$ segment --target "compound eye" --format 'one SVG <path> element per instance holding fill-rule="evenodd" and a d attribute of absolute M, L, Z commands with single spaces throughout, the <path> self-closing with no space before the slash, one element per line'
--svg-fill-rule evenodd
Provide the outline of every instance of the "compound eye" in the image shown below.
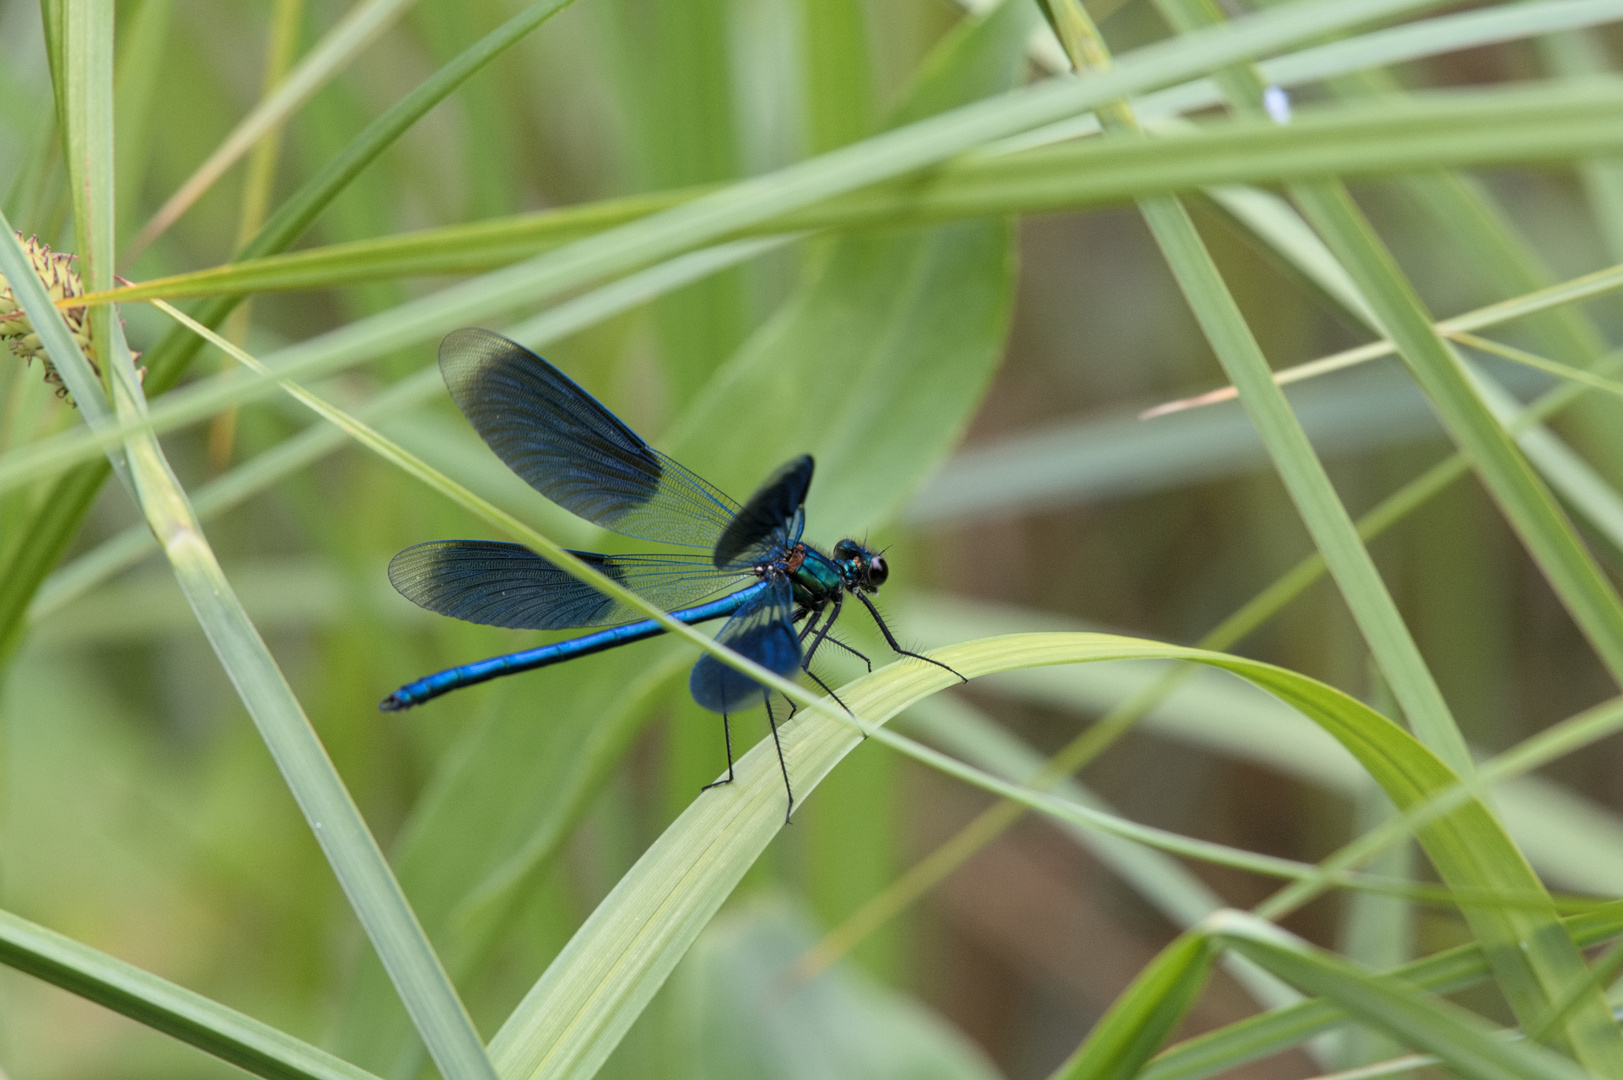
<path fill-rule="evenodd" d="M 833 547 L 833 555 L 835 560 L 843 562 L 858 558 L 862 553 L 858 545 L 850 539 L 842 539 Z"/>
<path fill-rule="evenodd" d="M 867 565 L 866 584 L 869 589 L 876 589 L 884 584 L 888 577 L 888 565 L 882 556 L 875 555 L 870 558 Z"/>

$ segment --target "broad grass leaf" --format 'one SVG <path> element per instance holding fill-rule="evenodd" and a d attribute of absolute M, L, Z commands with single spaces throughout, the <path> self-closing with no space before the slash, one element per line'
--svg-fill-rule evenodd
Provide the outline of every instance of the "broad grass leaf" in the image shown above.
<path fill-rule="evenodd" d="M 782 824 L 783 792 L 771 745 L 762 743 L 741 759 L 735 784 L 697 799 L 621 881 L 526 997 L 490 1046 L 504 1080 L 591 1076 Z M 1457 784 L 1455 776 L 1410 734 L 1353 698 L 1298 673 L 1238 657 L 1101 634 L 1018 634 L 948 646 L 933 655 L 971 677 L 1024 667 L 1124 659 L 1180 659 L 1228 670 L 1286 702 L 1336 738 L 1401 808 Z M 1483 805 L 1471 801 L 1420 828 L 1420 840 L 1446 883 L 1469 894 L 1517 897 L 1507 911 L 1484 900 L 1464 907 L 1471 921 L 1500 920 L 1508 928 L 1536 921 L 1536 904 L 1548 902 L 1515 849 Z M 782 728 L 783 744 L 798 798 L 804 801 L 833 766 L 861 740 L 849 724 L 817 713 L 804 712 Z M 868 725 L 880 725 L 920 697 L 947 687 L 952 677 L 937 667 L 913 661 L 891 665 L 841 688 L 841 697 Z M 1499 935 L 1490 937 L 1489 956 L 1501 966 Z"/>

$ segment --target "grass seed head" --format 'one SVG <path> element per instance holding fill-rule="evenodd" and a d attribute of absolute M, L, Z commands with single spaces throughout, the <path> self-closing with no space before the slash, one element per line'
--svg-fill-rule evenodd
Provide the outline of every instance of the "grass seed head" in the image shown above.
<path fill-rule="evenodd" d="M 37 356 L 44 364 L 45 382 L 58 385 L 57 396 L 66 397 L 68 392 L 42 344 L 38 335 L 18 301 L 4 275 L 0 273 L 0 338 L 13 354 L 28 364 Z M 36 238 L 20 238 L 35 271 L 55 302 L 83 295 L 82 281 L 73 268 L 74 256 L 64 253 L 56 253 Z M 81 306 L 62 309 L 64 317 L 77 342 L 93 368 L 97 370 L 92 349 L 86 309 Z"/>

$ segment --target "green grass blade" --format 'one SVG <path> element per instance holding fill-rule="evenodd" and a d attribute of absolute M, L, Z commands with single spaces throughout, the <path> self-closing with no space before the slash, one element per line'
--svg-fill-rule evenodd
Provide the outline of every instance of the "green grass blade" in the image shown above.
<path fill-rule="evenodd" d="M 1346 1021 L 1348 1014 L 1331 1000 L 1317 998 L 1236 1023 L 1175 1045 L 1150 1062 L 1141 1075 L 1144 1080 L 1198 1080 L 1257 1059 L 1277 1053 Z M 1386 973 L 1408 985 L 1436 995 L 1450 994 L 1487 980 L 1491 970 L 1479 946 L 1465 945 L 1418 960 Z M 1623 934 L 1623 904 L 1611 904 L 1606 908 L 1563 920 L 1563 925 L 1578 946 L 1587 949 Z"/>
<path fill-rule="evenodd" d="M 0 962 L 84 998 L 205 1051 L 252 1074 L 272 1080 L 377 1080 L 371 1073 L 230 1008 L 8 912 L 0 911 Z"/>
<path fill-rule="evenodd" d="M 1614 679 L 1623 680 L 1623 604 L 1546 488 L 1474 390 L 1458 355 L 1432 330 L 1431 321 L 1414 292 L 1344 191 L 1327 186 L 1298 187 L 1294 195 L 1366 292 L 1417 379 L 1530 552 Z"/>
<path fill-rule="evenodd" d="M 1132 1080 L 1159 1045 L 1180 1024 L 1206 983 L 1215 950 L 1203 932 L 1181 934 L 1144 968 L 1091 1031 L 1083 1045 L 1052 1074 L 1055 1080 Z"/>
<path fill-rule="evenodd" d="M 802 18 L 807 126 L 812 151 L 819 154 L 859 140 L 872 132 L 877 115 L 866 11 L 854 0 L 832 0 L 828 2 L 804 5 Z"/>
<path fill-rule="evenodd" d="M 1115 203 L 1141 194 L 1204 189 L 1242 183 L 1274 183 L 1324 175 L 1375 176 L 1436 167 L 1566 160 L 1618 148 L 1623 141 L 1611 121 L 1623 105 L 1623 84 L 1608 82 L 1435 92 L 1394 101 L 1360 101 L 1299 109 L 1289 128 L 1253 119 L 1222 120 L 1157 132 L 1154 138 L 1106 136 L 996 156 L 974 156 L 943 165 L 926 180 L 890 181 L 747 226 L 748 234 L 932 222 L 1017 213 L 1047 213 Z M 465 273 L 506 265 L 600 231 L 698 200 L 712 189 L 681 189 L 242 261 L 138 283 L 110 294 L 118 300 L 233 295 L 250 292 L 330 287 L 406 275 Z"/>
<path fill-rule="evenodd" d="M 1282 479 L 1403 712 L 1420 737 L 1456 769 L 1470 770 L 1471 760 L 1450 711 L 1347 512 L 1287 402 L 1231 295 L 1183 208 L 1170 200 L 1143 204 L 1144 212 L 1206 335 L 1259 432 Z"/>
<path fill-rule="evenodd" d="M 1333 1000 L 1364 1023 L 1388 1033 L 1409 1046 L 1436 1054 L 1454 1073 L 1477 1080 L 1573 1080 L 1590 1075 L 1570 1060 L 1536 1044 L 1505 1041 L 1487 1022 L 1457 1006 L 1423 994 L 1397 980 L 1371 975 L 1264 922 L 1239 912 L 1223 912 L 1206 924 L 1215 939 L 1307 990 Z"/>

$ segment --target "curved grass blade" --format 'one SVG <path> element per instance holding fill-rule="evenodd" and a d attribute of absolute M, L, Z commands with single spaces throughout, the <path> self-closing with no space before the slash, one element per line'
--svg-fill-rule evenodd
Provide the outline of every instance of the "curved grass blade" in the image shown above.
<path fill-rule="evenodd" d="M 1066 775 L 1056 783 L 1052 778 L 1061 772 L 1058 759 L 1048 760 L 996 722 L 954 696 L 939 695 L 921 702 L 902 716 L 903 727 L 986 771 L 1029 786 L 1053 790 L 1066 800 L 1111 813 L 1109 806 L 1082 784 Z M 1225 906 L 1218 894 L 1200 878 L 1160 851 L 1071 824 L 1061 828 L 1174 924 L 1187 929 Z M 1222 964 L 1256 1001 L 1271 1009 L 1297 1003 L 1301 995 L 1243 958 L 1227 957 Z M 808 977 L 839 954 L 814 957 L 809 953 L 797 970 Z M 1007 801 L 990 809 L 1008 808 L 1023 812 Z M 1013 823 L 1011 817 L 999 819 L 992 824 Z"/>
<path fill-rule="evenodd" d="M 378 1080 L 371 1073 L 263 1023 L 159 977 L 8 912 L 0 911 L 0 962 L 119 1013 L 268 1080 Z"/>
<path fill-rule="evenodd" d="M 503 1080 L 591 1076 L 709 918 L 781 826 L 782 792 L 771 747 L 761 743 L 740 759 L 734 784 L 694 802 L 616 887 L 519 1006 L 490 1046 Z M 1016 668 L 1111 659 L 1182 659 L 1227 669 L 1287 702 L 1341 741 L 1401 807 L 1456 784 L 1453 774 L 1411 736 L 1366 706 L 1304 676 L 1242 658 L 1098 634 L 1024 634 L 964 643 L 937 651 L 933 656 L 971 677 Z M 914 701 L 951 683 L 951 676 L 932 665 L 911 661 L 892 665 L 841 688 L 841 697 L 862 719 L 860 732 L 844 714 L 805 710 L 780 731 L 797 792 L 804 798 L 864 733 L 932 765 L 1071 820 L 1094 820 L 1070 806 L 959 766 L 878 726 Z M 1548 901 L 1490 814 L 1472 802 L 1424 828 L 1421 841 L 1449 887 L 1548 905 Z"/>

